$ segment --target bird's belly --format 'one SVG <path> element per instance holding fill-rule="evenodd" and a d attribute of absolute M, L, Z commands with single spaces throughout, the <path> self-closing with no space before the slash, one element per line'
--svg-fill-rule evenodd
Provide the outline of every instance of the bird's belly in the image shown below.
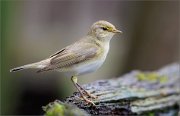
<path fill-rule="evenodd" d="M 96 71 L 103 63 L 103 61 L 95 61 L 84 65 L 75 67 L 74 70 L 78 73 L 76 74 L 80 75 L 92 72 Z"/>
<path fill-rule="evenodd" d="M 83 63 L 75 65 L 73 67 L 63 70 L 65 71 L 60 70 L 61 72 L 65 72 L 65 74 L 69 76 L 69 75 L 73 76 L 74 75 L 81 75 L 92 72 L 96 71 L 99 67 L 103 64 L 104 60 L 98 60 L 94 61 L 89 61 L 85 62 L 82 64 Z"/>

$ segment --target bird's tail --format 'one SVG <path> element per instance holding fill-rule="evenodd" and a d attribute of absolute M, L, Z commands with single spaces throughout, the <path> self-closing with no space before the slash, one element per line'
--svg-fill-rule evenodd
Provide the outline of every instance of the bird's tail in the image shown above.
<path fill-rule="evenodd" d="M 49 64 L 50 61 L 51 60 L 48 59 L 38 62 L 30 64 L 25 65 L 11 69 L 10 72 L 14 72 L 26 69 L 41 69 L 45 67 Z"/>

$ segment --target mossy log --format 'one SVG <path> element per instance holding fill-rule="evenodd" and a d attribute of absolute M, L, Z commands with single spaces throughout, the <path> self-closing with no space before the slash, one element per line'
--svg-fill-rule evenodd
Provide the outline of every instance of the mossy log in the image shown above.
<path fill-rule="evenodd" d="M 62 102 L 58 101 L 53 102 L 43 108 L 45 109 L 46 115 L 50 116 L 59 115 L 88 115 L 146 115 L 158 115 L 165 114 L 169 116 L 178 116 L 180 100 L 180 71 L 178 63 L 174 63 L 162 68 L 162 69 L 155 71 L 150 71 L 144 72 L 136 70 L 124 75 L 120 77 L 107 80 L 100 80 L 89 84 L 83 85 L 86 90 L 95 95 L 99 97 L 97 98 L 99 99 L 93 100 L 96 105 L 95 107 L 87 104 L 79 98 L 80 94 L 76 92 L 71 96 L 67 98 Z"/>

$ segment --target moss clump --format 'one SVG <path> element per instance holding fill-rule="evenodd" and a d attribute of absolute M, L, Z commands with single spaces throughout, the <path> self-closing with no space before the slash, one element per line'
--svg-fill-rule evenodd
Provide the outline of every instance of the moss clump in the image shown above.
<path fill-rule="evenodd" d="M 52 103 L 54 104 L 48 104 L 47 106 L 43 107 L 43 110 L 47 113 L 44 115 L 49 116 L 64 116 L 65 107 L 63 105 L 56 102 Z"/>
<path fill-rule="evenodd" d="M 89 114 L 87 114 L 84 110 L 80 109 L 75 106 L 71 104 L 67 104 L 57 100 L 53 102 L 48 104 L 48 105 L 43 107 L 43 109 L 45 112 L 45 116 L 89 116 Z"/>
<path fill-rule="evenodd" d="M 155 113 L 151 112 L 147 114 L 149 115 L 147 116 L 155 116 Z"/>
<path fill-rule="evenodd" d="M 155 82 L 166 83 L 168 81 L 168 77 L 163 75 L 159 75 L 159 74 L 152 72 L 154 73 L 145 73 L 139 72 L 136 76 L 139 81 L 146 81 Z"/>

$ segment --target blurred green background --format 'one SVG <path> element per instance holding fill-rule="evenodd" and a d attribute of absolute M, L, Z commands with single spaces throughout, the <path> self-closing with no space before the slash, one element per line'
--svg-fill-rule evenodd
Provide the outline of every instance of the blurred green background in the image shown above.
<path fill-rule="evenodd" d="M 18 1 L 8 1 L 2 0 L 1 3 L 1 114 L 5 115 L 36 114 L 43 114 L 41 107 L 56 99 L 62 100 L 66 97 L 71 95 L 75 89 L 70 81 L 70 77 L 66 77 L 60 73 L 54 71 L 37 74 L 35 70 L 26 70 L 15 73 L 10 73 L 9 69 L 22 65 L 38 61 L 48 57 L 53 53 L 74 42 L 87 33 L 93 22 L 100 20 L 106 20 L 114 24 L 119 29 L 123 31 L 123 35 L 116 35 L 111 41 L 109 53 L 105 63 L 103 65 L 97 72 L 79 77 L 79 84 L 88 83 L 100 79 L 106 79 L 119 76 L 134 69 L 147 70 L 155 70 L 167 64 L 178 60 L 179 28 L 179 1 L 169 1 L 159 2 L 155 1 L 151 2 L 113 1 L 86 1 L 82 0 L 74 1 L 46 1 L 40 0 Z"/>

